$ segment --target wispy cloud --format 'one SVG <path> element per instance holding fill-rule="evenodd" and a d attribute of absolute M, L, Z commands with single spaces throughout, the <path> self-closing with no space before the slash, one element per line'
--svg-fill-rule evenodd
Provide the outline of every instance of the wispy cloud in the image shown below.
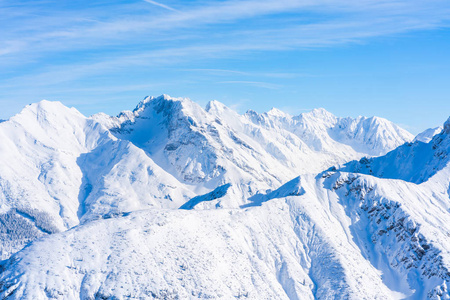
<path fill-rule="evenodd" d="M 229 1 L 194 2 L 191 6 L 180 1 L 179 6 L 184 6 L 180 12 L 167 5 L 151 0 L 144 1 L 171 11 L 162 17 L 144 13 L 146 8 L 135 4 L 124 9 L 120 6 L 108 8 L 114 13 L 108 14 L 98 9 L 79 8 L 72 11 L 56 11 L 39 16 L 45 8 L 44 4 L 33 8 L 27 8 L 28 12 L 21 18 L 3 18 L 3 36 L 0 40 L 0 44 L 10 43 L 16 46 L 3 53 L 10 54 L 24 52 L 34 56 L 47 52 L 102 49 L 111 50 L 112 46 L 127 43 L 138 46 L 147 52 L 149 46 L 154 49 L 156 43 L 169 37 L 172 42 L 179 41 L 194 44 L 211 44 L 241 42 L 247 40 L 257 44 L 261 50 L 325 46 L 332 44 L 352 42 L 371 37 L 387 35 L 415 30 L 447 26 L 450 19 L 450 4 L 445 1 L 434 0 L 426 1 L 379 1 L 373 0 L 353 1 L 343 0 L 331 1 L 325 0 L 309 1 L 305 0 Z M 289 23 L 271 17 L 284 12 L 309 16 L 304 20 L 295 18 Z M 264 42 L 269 37 L 271 48 Z M 247 22 L 252 19 L 257 21 L 253 24 Z M 9 7 L 8 11 L 16 11 Z"/>
<path fill-rule="evenodd" d="M 155 1 L 149 0 L 143 0 L 146 2 L 160 7 L 171 11 L 177 11 L 177 10 L 171 7 L 161 3 Z"/>
<path fill-rule="evenodd" d="M 277 70 L 276 66 L 258 71 L 246 71 L 227 69 L 227 64 L 213 64 L 220 60 L 248 61 L 265 52 L 295 51 L 365 42 L 372 38 L 398 35 L 413 31 L 447 27 L 450 23 L 450 2 L 446 0 L 335 0 L 279 0 L 171 1 L 167 4 L 151 0 L 138 1 L 127 4 L 103 1 L 81 6 L 71 2 L 25 1 L 7 1 L 0 1 L 0 87 L 12 93 L 26 86 L 32 87 L 51 86 L 99 76 L 130 74 L 140 74 L 141 70 L 168 66 L 192 72 L 201 72 L 230 79 L 219 83 L 247 85 L 268 89 L 280 89 L 279 80 L 301 77 L 313 77 L 318 75 Z M 164 8 L 154 10 L 154 6 Z"/>

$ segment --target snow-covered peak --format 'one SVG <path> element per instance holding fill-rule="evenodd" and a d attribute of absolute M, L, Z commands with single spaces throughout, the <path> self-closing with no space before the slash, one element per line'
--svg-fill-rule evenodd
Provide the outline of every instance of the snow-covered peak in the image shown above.
<path fill-rule="evenodd" d="M 367 127 L 371 127 L 373 128 L 379 126 L 383 127 L 383 129 L 385 129 L 389 127 L 397 131 L 400 127 L 396 125 L 392 122 L 384 118 L 376 116 L 369 117 L 359 116 L 356 120 L 364 122 Z"/>
<path fill-rule="evenodd" d="M 248 110 L 244 116 L 256 123 L 266 126 L 275 126 L 288 127 L 292 125 L 292 123 L 301 123 L 305 126 L 316 124 L 326 124 L 326 126 L 331 126 L 335 123 L 337 118 L 332 114 L 324 109 L 323 108 L 315 109 L 309 112 L 303 113 L 297 116 L 293 116 L 276 108 L 272 108 L 267 112 L 260 114 L 253 110 Z"/>
<path fill-rule="evenodd" d="M 212 100 L 208 102 L 205 108 L 206 111 L 209 112 L 221 112 L 225 110 L 229 110 L 229 108 L 222 103 L 216 100 Z"/>
<path fill-rule="evenodd" d="M 317 119 L 328 120 L 326 121 L 332 122 L 336 120 L 336 116 L 326 110 L 327 109 L 321 108 L 316 108 L 308 112 L 300 114 L 303 116 L 308 116 Z"/>
<path fill-rule="evenodd" d="M 142 110 L 149 104 L 153 102 L 170 101 L 183 101 L 188 99 L 181 98 L 177 98 L 169 96 L 169 95 L 164 94 L 156 97 L 154 96 L 145 96 L 143 100 L 139 102 L 135 109 L 134 108 L 133 112 L 138 112 Z"/>
<path fill-rule="evenodd" d="M 410 133 L 384 118 L 376 117 L 339 118 L 322 108 L 320 108 L 292 117 L 275 109 L 272 114 L 265 113 L 259 114 L 254 111 L 250 110 L 245 114 L 246 118 L 255 124 L 259 125 L 272 130 L 285 130 L 294 134 L 302 139 L 308 146 L 317 151 L 326 152 L 335 152 L 340 151 L 342 147 L 338 144 L 344 144 L 349 146 L 356 152 L 372 156 L 382 155 L 404 143 L 412 141 L 414 137 Z M 353 150 L 346 149 L 342 149 L 343 152 L 348 152 Z"/>
<path fill-rule="evenodd" d="M 206 106 L 205 110 L 214 120 L 214 126 L 219 125 L 225 126 L 229 129 L 237 131 L 243 131 L 243 127 L 246 122 L 245 117 L 240 115 L 235 111 L 229 108 L 225 105 L 217 100 L 214 100 L 209 102 Z M 208 125 L 211 127 L 211 123 L 205 125 Z"/>
<path fill-rule="evenodd" d="M 323 126 L 328 127 L 332 127 L 336 123 L 338 118 L 331 113 L 326 110 L 322 108 L 317 108 L 319 109 L 314 109 L 308 112 L 301 113 L 300 115 L 294 117 L 295 120 L 301 124 L 306 127 L 321 127 Z"/>
<path fill-rule="evenodd" d="M 251 115 L 258 115 L 258 113 L 252 109 L 248 109 L 244 115 L 248 115 L 246 114 Z"/>
<path fill-rule="evenodd" d="M 332 128 L 337 122 L 338 118 L 324 109 L 313 109 L 312 111 L 303 113 L 293 118 L 295 122 L 297 128 L 302 128 L 313 134 L 320 132 L 326 131 L 328 128 Z"/>
<path fill-rule="evenodd" d="M 25 106 L 23 110 L 47 110 L 64 109 L 68 109 L 68 107 L 67 107 L 59 101 L 51 101 L 44 99 L 35 103 L 31 103 L 31 104 Z"/>
<path fill-rule="evenodd" d="M 193 130 L 200 127 L 204 124 L 212 123 L 214 119 L 199 105 L 187 98 L 176 98 L 166 95 L 162 95 L 158 97 L 149 96 L 144 98 L 136 107 L 133 111 L 123 111 L 116 117 L 111 117 L 101 114 L 97 114 L 91 117 L 111 130 L 118 138 L 128 140 L 152 153 L 156 144 L 160 145 L 168 138 L 175 136 L 179 136 L 181 132 Z"/>
<path fill-rule="evenodd" d="M 359 161 L 353 161 L 348 163 L 340 170 L 348 172 L 354 172 L 373 175 L 378 177 L 400 179 L 416 183 L 421 183 L 428 180 L 441 170 L 448 166 L 450 159 L 448 155 L 450 149 L 449 120 L 444 125 L 444 129 L 441 133 L 437 134 L 427 143 L 422 142 L 418 140 L 412 143 L 407 143 L 382 156 L 369 159 L 364 158 Z"/>
<path fill-rule="evenodd" d="M 288 114 L 274 107 L 270 109 L 266 114 L 270 116 L 281 118 L 288 118 L 292 117 Z"/>
<path fill-rule="evenodd" d="M 332 134 L 336 140 L 338 140 L 351 146 L 359 152 L 367 153 L 373 156 L 382 155 L 395 148 L 405 143 L 413 140 L 414 136 L 394 123 L 380 117 L 362 117 L 360 116 L 355 119 L 349 118 L 340 118 L 335 126 L 332 130 Z"/>
<path fill-rule="evenodd" d="M 442 126 L 438 126 L 440 127 L 431 128 L 427 129 L 420 133 L 414 138 L 413 142 L 419 141 L 422 142 L 427 143 L 431 141 L 434 136 L 442 132 L 443 128 Z"/>
<path fill-rule="evenodd" d="M 136 107 L 133 111 L 134 115 L 138 115 L 148 107 L 156 108 L 161 109 L 165 108 L 166 109 L 168 108 L 167 103 L 175 104 L 172 108 L 176 109 L 178 108 L 186 110 L 193 109 L 197 109 L 202 108 L 198 104 L 194 102 L 190 99 L 185 97 L 172 97 L 168 95 L 164 94 L 157 97 L 152 96 L 148 96 L 143 99 Z M 170 111 L 166 111 L 163 113 L 170 113 Z"/>
<path fill-rule="evenodd" d="M 151 119 L 158 115 L 169 123 L 174 123 L 180 124 L 179 122 L 183 120 L 187 126 L 197 126 L 211 121 L 206 111 L 198 104 L 187 98 L 175 98 L 164 94 L 158 97 L 147 97 L 137 105 L 137 106 L 133 111 L 133 113 L 136 118 L 149 118 Z"/>
<path fill-rule="evenodd" d="M 281 128 L 285 128 L 289 127 L 292 122 L 292 116 L 276 108 L 273 108 L 268 111 L 260 114 L 253 110 L 249 110 L 243 115 L 246 119 L 253 123 L 266 128 L 271 128 L 277 130 Z"/>
<path fill-rule="evenodd" d="M 96 147 L 100 140 L 112 137 L 107 129 L 100 124 L 87 118 L 76 109 L 67 107 L 60 102 L 56 101 L 41 100 L 40 102 L 28 105 L 19 113 L 3 123 L 5 133 L 10 135 L 14 133 L 18 136 L 24 136 L 27 140 L 42 143 L 43 145 L 57 149 L 71 151 L 82 151 Z"/>
<path fill-rule="evenodd" d="M 183 101 L 183 98 L 179 98 L 171 97 L 168 95 L 164 94 L 156 97 L 154 96 L 145 96 L 143 100 L 139 102 L 133 111 L 134 112 L 138 112 L 142 110 L 147 106 L 152 103 L 157 102 L 170 100 L 175 101 Z"/>
<path fill-rule="evenodd" d="M 21 112 L 20 112 L 9 120 L 19 120 L 17 119 L 25 120 L 36 119 L 40 121 L 56 121 L 57 118 L 63 119 L 72 116 L 78 118 L 83 116 L 78 110 L 74 108 L 70 108 L 58 101 L 41 100 L 41 101 L 36 103 L 30 104 L 24 107 Z"/>

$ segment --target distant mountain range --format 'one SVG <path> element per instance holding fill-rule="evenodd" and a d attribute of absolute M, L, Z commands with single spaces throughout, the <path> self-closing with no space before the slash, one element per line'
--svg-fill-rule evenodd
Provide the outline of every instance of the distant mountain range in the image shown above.
<path fill-rule="evenodd" d="M 377 117 L 339 118 L 321 108 L 294 117 L 276 109 L 261 114 L 250 110 L 242 116 L 218 101 L 210 101 L 204 109 L 191 100 L 164 95 L 157 97 L 147 97 L 133 109 L 112 117 L 102 113 L 88 117 L 58 102 L 43 101 L 25 107 L 22 112 L 0 124 L 0 248 L 2 259 L 0 270 L 0 296 L 4 299 L 178 299 L 195 298 L 304 299 L 449 299 L 450 269 L 450 118 L 442 127 L 427 130 L 416 137 L 388 120 Z"/>

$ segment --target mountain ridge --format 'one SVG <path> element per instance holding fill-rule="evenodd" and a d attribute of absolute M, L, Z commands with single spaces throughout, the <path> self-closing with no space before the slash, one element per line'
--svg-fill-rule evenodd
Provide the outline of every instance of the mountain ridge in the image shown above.
<path fill-rule="evenodd" d="M 0 236 L 2 261 L 0 271 L 0 296 L 9 299 L 83 298 L 159 298 L 194 297 L 198 298 L 309 299 L 347 298 L 352 299 L 446 299 L 450 297 L 447 287 L 450 283 L 449 222 L 450 200 L 450 117 L 444 124 L 440 133 L 428 131 L 421 139 L 433 136 L 429 143 L 424 143 L 391 122 L 379 117 L 339 118 L 321 108 L 294 117 L 275 109 L 260 114 L 250 110 L 242 116 L 218 101 L 211 101 L 203 108 L 191 100 L 163 95 L 158 97 L 146 97 L 131 111 L 125 111 L 114 117 L 101 113 L 88 117 L 59 103 L 44 101 L 26 107 L 21 113 L 0 124 Z"/>

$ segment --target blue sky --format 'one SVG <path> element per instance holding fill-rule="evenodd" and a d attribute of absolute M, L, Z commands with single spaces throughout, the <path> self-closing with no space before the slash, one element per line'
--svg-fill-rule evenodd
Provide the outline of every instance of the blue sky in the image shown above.
<path fill-rule="evenodd" d="M 214 98 L 242 113 L 251 108 L 261 113 L 275 106 L 293 115 L 318 107 L 323 107 L 338 116 L 376 115 L 387 118 L 416 133 L 426 128 L 441 125 L 450 115 L 450 4 L 449 0 L 403 1 L 363 0 L 359 1 L 337 0 L 300 1 L 296 0 L 186 1 L 173 0 L 111 1 L 102 0 L 82 1 L 40 1 L 0 0 L 0 118 L 5 119 L 20 111 L 24 105 L 44 99 L 61 101 L 68 106 L 74 106 L 87 116 L 100 111 L 112 114 L 134 107 L 144 96 L 165 94 L 188 97 L 203 105 Z"/>

